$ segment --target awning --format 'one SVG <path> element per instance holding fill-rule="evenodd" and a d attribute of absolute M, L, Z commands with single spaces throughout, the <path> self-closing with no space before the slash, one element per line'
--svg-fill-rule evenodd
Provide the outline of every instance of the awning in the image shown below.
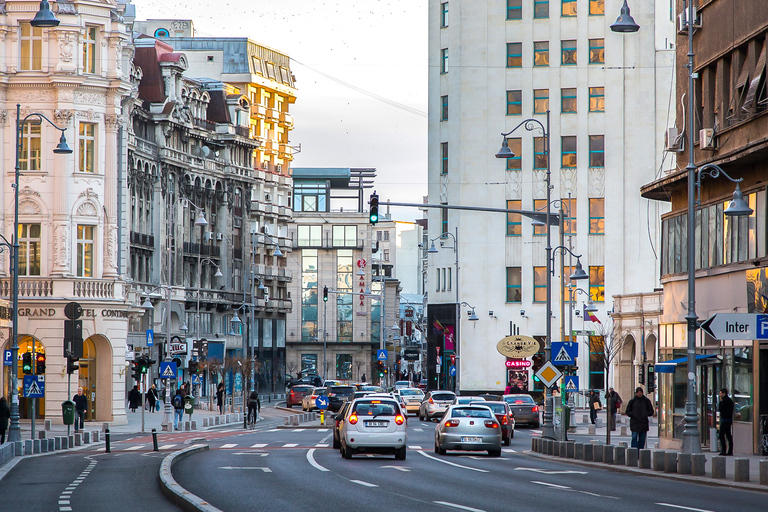
<path fill-rule="evenodd" d="M 688 358 L 686 357 L 679 358 L 662 362 L 656 363 L 655 368 L 655 373 L 675 373 L 676 366 L 679 364 L 687 364 Z M 718 356 L 714 354 L 705 354 L 701 355 L 696 355 L 695 357 L 696 361 L 704 359 L 716 358 Z"/>

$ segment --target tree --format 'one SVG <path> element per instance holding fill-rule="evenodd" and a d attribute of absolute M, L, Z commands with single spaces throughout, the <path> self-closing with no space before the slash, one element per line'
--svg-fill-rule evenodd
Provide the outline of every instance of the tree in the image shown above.
<path fill-rule="evenodd" d="M 287 373 L 293 377 L 293 376 L 298 374 L 299 366 L 298 362 L 292 361 L 291 362 L 287 362 L 286 367 Z"/>

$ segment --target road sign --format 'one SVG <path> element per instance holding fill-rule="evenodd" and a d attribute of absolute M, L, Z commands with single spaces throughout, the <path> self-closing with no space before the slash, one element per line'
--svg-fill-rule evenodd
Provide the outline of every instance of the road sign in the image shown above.
<path fill-rule="evenodd" d="M 403 353 L 403 358 L 408 361 L 414 361 L 419 360 L 420 355 L 418 350 L 416 349 L 405 349 Z"/>
<path fill-rule="evenodd" d="M 571 365 L 575 364 L 575 360 L 578 355 L 578 344 L 575 342 L 552 342 L 551 347 L 552 361 L 554 365 Z"/>
<path fill-rule="evenodd" d="M 153 330 L 151 329 L 147 329 L 146 332 L 146 347 L 150 347 L 154 345 L 154 337 Z"/>
<path fill-rule="evenodd" d="M 4 350 L 3 366 L 12 366 L 13 362 L 12 358 L 13 354 L 12 350 Z"/>
<path fill-rule="evenodd" d="M 176 378 L 177 366 L 175 362 L 160 362 L 160 378 L 163 379 L 172 378 L 170 379 Z"/>
<path fill-rule="evenodd" d="M 594 331 L 586 330 L 573 330 L 572 333 L 573 336 L 592 336 L 594 335 Z"/>
<path fill-rule="evenodd" d="M 23 396 L 29 398 L 44 398 L 45 394 L 45 375 L 24 375 L 23 386 Z"/>
<path fill-rule="evenodd" d="M 329 399 L 326 395 L 321 395 L 316 398 L 315 403 L 315 404 L 317 408 L 323 410 L 328 408 L 329 406 Z"/>
<path fill-rule="evenodd" d="M 501 339 L 497 344 L 497 351 L 503 356 L 511 358 L 524 358 L 533 356 L 541 350 L 541 344 L 535 338 L 528 336 L 512 335 Z"/>
<path fill-rule="evenodd" d="M 442 357 L 440 356 L 436 356 L 436 364 L 439 366 L 443 365 L 442 364 Z"/>
<path fill-rule="evenodd" d="M 701 329 L 715 339 L 720 340 L 745 340 L 768 339 L 768 315 L 760 314 L 736 313 L 717 313 L 705 321 L 701 325 Z"/>
<path fill-rule="evenodd" d="M 201 385 L 202 383 L 202 381 L 200 375 L 193 375 L 192 384 L 195 385 Z"/>
<path fill-rule="evenodd" d="M 455 376 L 456 374 L 456 368 L 455 366 L 451 366 L 449 369 L 449 375 L 451 376 Z"/>
<path fill-rule="evenodd" d="M 388 357 L 388 354 L 386 349 L 380 349 L 382 350 L 377 350 L 377 360 L 380 361 L 387 361 Z"/>
<path fill-rule="evenodd" d="M 549 361 L 544 364 L 536 374 L 542 382 L 547 387 L 552 387 L 560 378 L 563 374 Z"/>
<path fill-rule="evenodd" d="M 577 392 L 579 389 L 579 376 L 564 376 L 565 388 L 565 393 L 573 392 Z"/>

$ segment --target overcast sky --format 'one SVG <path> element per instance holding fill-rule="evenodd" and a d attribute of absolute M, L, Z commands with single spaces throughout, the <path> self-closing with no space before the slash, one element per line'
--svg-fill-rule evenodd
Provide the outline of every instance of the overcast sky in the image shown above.
<path fill-rule="evenodd" d="M 295 122 L 290 141 L 292 145 L 301 144 L 302 149 L 293 162 L 294 167 L 373 167 L 377 169 L 376 187 L 382 203 L 386 200 L 419 203 L 427 192 L 427 0 L 266 0 L 230 1 L 190 0 L 180 3 L 169 0 L 134 0 L 137 19 L 192 19 L 198 36 L 246 37 L 287 54 L 292 58 L 291 68 L 297 80 L 298 98 L 291 111 Z M 392 208 L 394 220 L 413 220 L 422 216 L 415 208 Z"/>

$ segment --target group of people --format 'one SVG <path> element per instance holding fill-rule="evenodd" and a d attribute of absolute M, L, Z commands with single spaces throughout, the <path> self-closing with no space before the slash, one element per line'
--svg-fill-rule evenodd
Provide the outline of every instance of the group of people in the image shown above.
<path fill-rule="evenodd" d="M 650 428 L 649 418 L 655 414 L 654 406 L 644 394 L 642 387 L 636 387 L 635 396 L 628 402 L 624 412 L 630 419 L 630 430 L 632 434 L 631 447 L 641 449 L 645 449 L 647 434 Z M 616 431 L 616 413 L 620 411 L 623 402 L 620 396 L 611 386 L 605 396 L 607 407 L 608 428 L 612 431 Z M 590 419 L 592 424 L 596 424 L 597 413 L 603 409 L 598 390 L 592 390 L 589 401 L 590 407 Z"/>

